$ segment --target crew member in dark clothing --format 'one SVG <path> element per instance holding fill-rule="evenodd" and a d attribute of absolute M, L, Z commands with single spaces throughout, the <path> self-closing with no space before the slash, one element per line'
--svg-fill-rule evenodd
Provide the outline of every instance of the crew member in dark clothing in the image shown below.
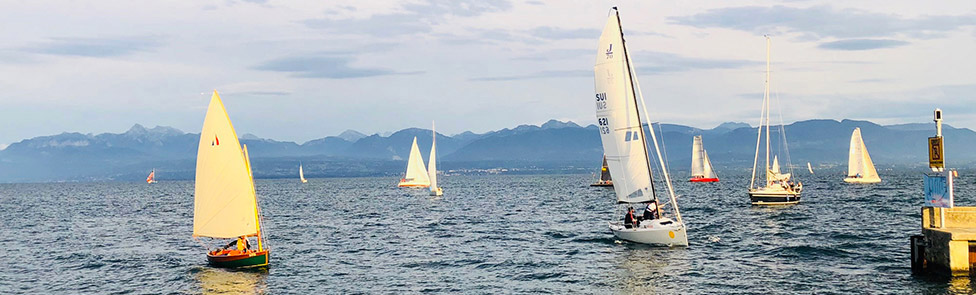
<path fill-rule="evenodd" d="M 639 221 L 635 216 L 633 207 L 629 207 L 627 212 L 624 218 L 624 224 L 625 228 L 632 228 L 636 226 L 639 226 Z"/>
<path fill-rule="evenodd" d="M 642 220 L 654 220 L 659 218 L 658 207 L 657 203 L 653 201 L 648 203 L 643 213 Z"/>

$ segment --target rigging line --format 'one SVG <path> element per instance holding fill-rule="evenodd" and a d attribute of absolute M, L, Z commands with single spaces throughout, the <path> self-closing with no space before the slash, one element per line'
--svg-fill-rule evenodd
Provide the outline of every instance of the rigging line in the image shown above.
<path fill-rule="evenodd" d="M 780 129 L 782 137 L 782 146 L 785 150 L 785 154 L 787 159 L 787 163 L 791 174 L 791 179 L 794 178 L 794 172 L 788 145 L 786 133 L 785 124 L 783 119 L 782 104 L 777 91 L 775 95 L 778 103 L 777 105 L 779 110 L 780 124 Z"/>

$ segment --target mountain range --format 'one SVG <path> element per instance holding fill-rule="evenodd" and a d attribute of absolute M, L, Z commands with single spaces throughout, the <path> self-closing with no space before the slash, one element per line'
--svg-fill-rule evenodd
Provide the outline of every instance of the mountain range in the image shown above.
<path fill-rule="evenodd" d="M 126 132 L 97 134 L 65 133 L 22 140 L 0 151 L 0 182 L 142 180 L 151 169 L 156 169 L 159 180 L 194 178 L 195 156 L 199 135 L 161 126 L 149 128 L 136 124 Z M 583 127 L 575 123 L 551 120 L 539 126 L 525 125 L 480 134 L 465 132 L 451 136 L 437 134 L 440 169 L 454 173 L 487 173 L 504 169 L 510 173 L 540 173 L 593 172 L 601 162 L 602 148 L 597 127 L 593 125 Z M 429 129 L 407 128 L 385 136 L 377 134 L 368 136 L 350 129 L 337 136 L 329 136 L 301 143 L 271 140 L 244 133 L 240 138 L 241 143 L 248 145 L 256 178 L 297 177 L 297 165 L 302 162 L 307 177 L 372 176 L 402 174 L 412 141 L 416 137 L 424 158 L 429 152 L 432 136 Z M 786 125 L 790 157 L 794 165 L 810 162 L 817 166 L 845 169 L 851 131 L 857 127 L 861 128 L 864 141 L 878 168 L 888 165 L 924 166 L 927 158 L 926 138 L 934 135 L 934 124 L 904 124 L 884 126 L 866 121 L 807 120 Z M 673 172 L 687 171 L 690 164 L 692 136 L 702 135 L 711 161 L 719 169 L 750 169 L 755 155 L 757 129 L 744 123 L 728 122 L 708 130 L 673 124 L 654 124 Z M 945 125 L 943 131 L 946 141 L 947 159 L 951 165 L 968 165 L 976 162 L 976 154 L 966 152 L 962 147 L 976 145 L 976 131 Z M 774 127 L 771 146 L 774 151 L 781 150 L 781 128 Z"/>

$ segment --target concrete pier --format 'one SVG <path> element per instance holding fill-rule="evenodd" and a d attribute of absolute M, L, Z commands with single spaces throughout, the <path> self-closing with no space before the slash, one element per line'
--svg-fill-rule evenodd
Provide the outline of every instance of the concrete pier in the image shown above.
<path fill-rule="evenodd" d="M 925 253 L 919 253 L 923 261 L 913 261 L 913 268 L 921 267 L 920 271 L 938 271 L 948 273 L 954 276 L 969 276 L 976 260 L 976 207 L 965 207 L 941 208 L 922 207 L 922 238 L 919 245 L 913 245 L 913 255 L 919 248 Z M 945 214 L 944 219 L 941 212 Z"/>

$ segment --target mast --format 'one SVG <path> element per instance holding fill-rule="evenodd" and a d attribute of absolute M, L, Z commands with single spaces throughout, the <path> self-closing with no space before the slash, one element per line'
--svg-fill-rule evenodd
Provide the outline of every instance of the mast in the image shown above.
<path fill-rule="evenodd" d="M 624 36 L 622 26 L 619 15 L 619 11 L 615 5 L 613 9 L 617 17 L 618 24 L 624 56 L 630 82 L 630 91 L 634 99 L 634 106 L 638 115 L 638 128 L 641 135 L 642 148 L 650 179 L 650 190 L 656 204 L 658 203 L 658 198 L 655 189 L 653 178 L 653 173 L 649 158 L 649 154 L 647 148 L 646 136 L 643 130 L 643 125 L 640 119 L 640 110 L 636 108 L 638 104 L 637 93 L 634 84 L 634 77 Z M 652 136 L 653 134 L 653 129 L 648 121 L 648 126 L 651 131 Z M 678 217 L 680 223 L 680 214 Z"/>
<path fill-rule="evenodd" d="M 770 39 L 767 34 L 763 36 L 766 38 L 766 47 L 767 51 L 766 64 L 766 74 L 764 94 L 764 102 L 766 134 L 766 159 L 765 170 L 764 172 L 766 176 L 766 186 L 769 186 L 770 180 L 770 176 L 768 172 L 769 166 L 770 142 L 770 125 L 769 121 L 770 117 L 769 113 L 770 111 L 769 101 L 770 79 Z"/>

